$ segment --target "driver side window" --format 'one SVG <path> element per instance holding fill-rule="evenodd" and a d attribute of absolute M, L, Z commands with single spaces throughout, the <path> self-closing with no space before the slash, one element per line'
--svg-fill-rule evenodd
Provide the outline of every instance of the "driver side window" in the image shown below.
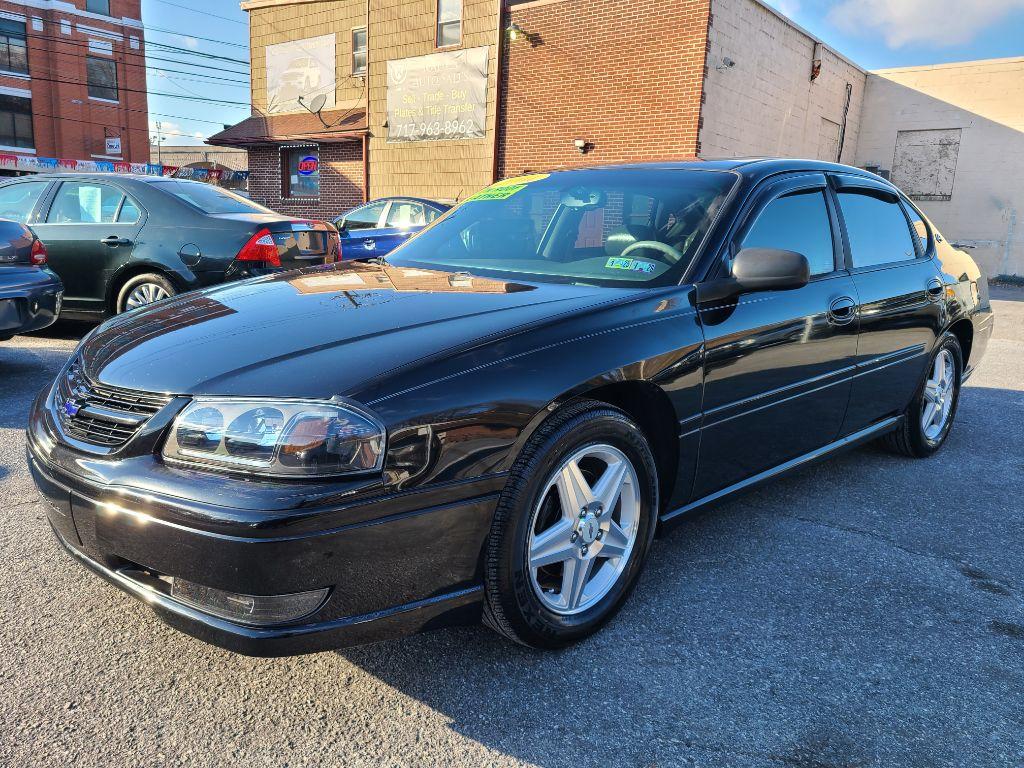
<path fill-rule="evenodd" d="M 351 230 L 370 229 L 377 228 L 380 217 L 388 201 L 380 201 L 362 207 L 355 210 L 348 214 L 344 220 L 345 230 Z"/>
<path fill-rule="evenodd" d="M 814 189 L 795 192 L 774 199 L 761 210 L 740 243 L 740 248 L 771 248 L 793 251 L 804 255 L 809 263 L 811 276 L 830 273 L 836 269 L 831 222 L 823 190 Z"/>

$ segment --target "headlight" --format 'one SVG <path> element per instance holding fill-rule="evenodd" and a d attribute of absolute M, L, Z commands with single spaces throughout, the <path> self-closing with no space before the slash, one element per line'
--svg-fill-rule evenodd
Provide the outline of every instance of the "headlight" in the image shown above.
<path fill-rule="evenodd" d="M 385 441 L 385 430 L 373 417 L 353 406 L 326 402 L 196 398 L 176 418 L 163 451 L 164 457 L 173 462 L 246 472 L 271 477 L 315 477 L 381 470 Z"/>

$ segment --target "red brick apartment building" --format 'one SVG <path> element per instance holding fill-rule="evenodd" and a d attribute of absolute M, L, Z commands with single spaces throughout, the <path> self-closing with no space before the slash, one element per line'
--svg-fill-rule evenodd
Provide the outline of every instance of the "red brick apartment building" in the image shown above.
<path fill-rule="evenodd" d="M 110 160 L 147 163 L 149 151 L 143 27 L 139 0 L 0 0 L 0 154 L 82 160 Z"/>
<path fill-rule="evenodd" d="M 243 0 L 250 19 L 253 116 L 211 138 L 209 143 L 247 148 L 250 156 L 250 191 L 255 199 L 280 210 L 327 218 L 365 199 L 404 194 L 450 200 L 463 198 L 495 180 L 524 172 L 598 164 L 662 159 L 765 154 L 853 161 L 866 73 L 760 0 Z"/>

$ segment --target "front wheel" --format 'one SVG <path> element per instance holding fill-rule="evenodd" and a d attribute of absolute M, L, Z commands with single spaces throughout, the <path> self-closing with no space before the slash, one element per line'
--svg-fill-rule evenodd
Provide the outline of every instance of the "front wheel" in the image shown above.
<path fill-rule="evenodd" d="M 962 351 L 958 339 L 948 332 L 939 341 L 933 353 L 925 379 L 904 414 L 902 424 L 885 438 L 887 445 L 896 452 L 915 458 L 923 458 L 932 455 L 942 447 L 951 429 L 956 413 L 959 400 L 963 367 Z"/>
<path fill-rule="evenodd" d="M 634 586 L 653 538 L 658 504 L 656 465 L 649 444 L 639 427 L 622 411 L 590 401 L 573 404 L 548 419 L 529 440 L 515 465 L 498 505 L 488 543 L 485 579 L 485 623 L 515 641 L 538 648 L 559 648 L 592 634 L 617 612 Z"/>

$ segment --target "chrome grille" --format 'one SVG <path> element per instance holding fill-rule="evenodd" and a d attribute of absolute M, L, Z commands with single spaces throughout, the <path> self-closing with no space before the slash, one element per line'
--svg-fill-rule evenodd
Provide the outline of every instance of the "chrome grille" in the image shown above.
<path fill-rule="evenodd" d="M 82 442 L 106 448 L 120 447 L 129 441 L 149 419 L 172 400 L 172 396 L 124 389 L 97 384 L 88 380 L 82 373 L 77 360 L 68 369 L 58 382 L 54 405 L 56 414 L 65 433 L 69 437 Z"/>

